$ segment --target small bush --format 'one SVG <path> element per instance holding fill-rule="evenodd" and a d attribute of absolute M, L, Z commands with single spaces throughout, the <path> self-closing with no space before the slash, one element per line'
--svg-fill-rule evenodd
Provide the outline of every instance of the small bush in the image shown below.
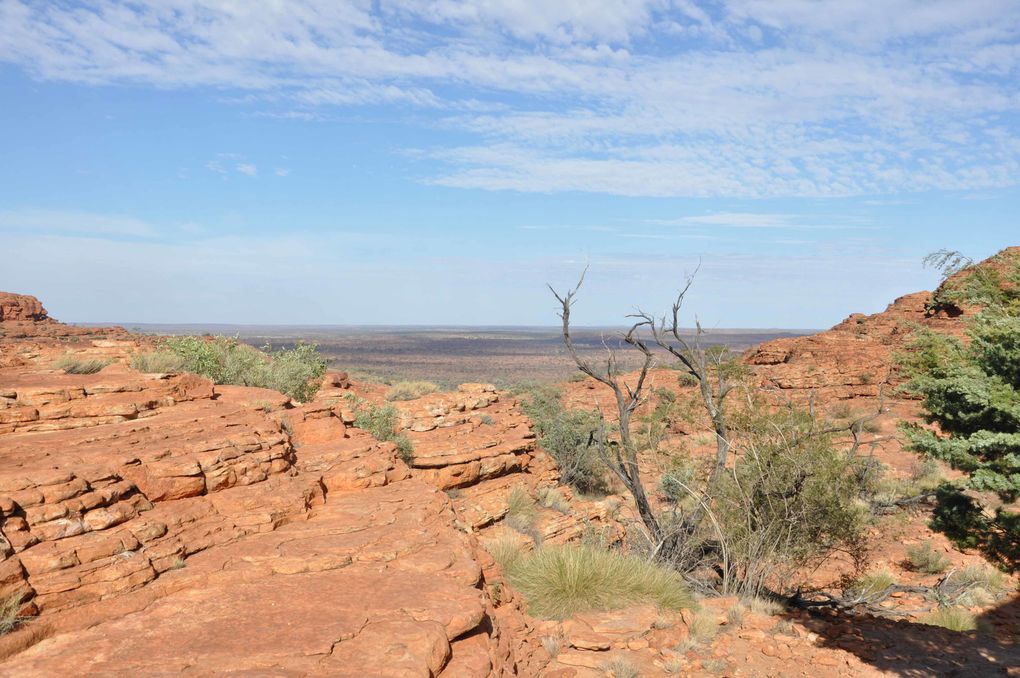
<path fill-rule="evenodd" d="M 133 354 L 130 363 L 132 368 L 144 373 L 169 374 L 175 374 L 186 370 L 186 362 L 183 357 L 165 349 L 159 349 L 150 352 Z"/>
<path fill-rule="evenodd" d="M 430 393 L 438 392 L 440 389 L 439 385 L 430 381 L 401 381 L 392 385 L 386 393 L 385 398 L 389 401 L 405 401 L 414 400 Z"/>
<path fill-rule="evenodd" d="M 605 478 L 605 467 L 596 455 L 592 443 L 600 424 L 598 413 L 578 410 L 566 410 L 562 405 L 557 391 L 549 387 L 533 387 L 522 395 L 521 409 L 532 421 L 542 448 L 552 456 L 560 470 L 561 480 L 579 492 L 593 494 L 604 494 L 609 490 Z"/>
<path fill-rule="evenodd" d="M 743 601 L 744 605 L 753 613 L 768 616 L 774 616 L 786 611 L 783 604 L 773 599 L 762 597 L 752 597 Z"/>
<path fill-rule="evenodd" d="M 911 566 L 916 571 L 931 574 L 938 574 L 944 572 L 950 564 L 949 560 L 945 555 L 934 550 L 930 542 L 924 542 L 924 543 L 909 547 L 907 553 Z"/>
<path fill-rule="evenodd" d="M 959 608 L 940 607 L 919 620 L 926 625 L 937 626 L 958 632 L 977 630 L 977 619 L 965 609 Z"/>
<path fill-rule="evenodd" d="M 529 612 L 535 616 L 547 619 L 562 619 L 587 610 L 608 610 L 644 603 L 653 603 L 664 609 L 675 610 L 693 607 L 693 599 L 677 571 L 658 567 L 639 557 L 588 546 L 547 546 L 518 558 L 511 567 L 505 567 L 510 582 L 527 599 Z"/>
<path fill-rule="evenodd" d="M 395 442 L 398 456 L 409 466 L 413 463 L 413 442 L 404 434 L 397 432 L 400 413 L 393 405 L 377 406 L 352 396 L 355 418 L 354 425 L 368 432 L 381 442 Z"/>
<path fill-rule="evenodd" d="M 718 633 L 718 625 L 714 615 L 712 613 L 702 610 L 698 610 L 692 617 L 688 625 L 688 635 L 686 639 L 676 647 L 677 650 L 683 652 L 711 643 Z"/>
<path fill-rule="evenodd" d="M 745 613 L 747 612 L 747 608 L 741 603 L 736 603 L 728 609 L 726 615 L 727 625 L 736 628 L 738 628 L 742 626 Z"/>
<path fill-rule="evenodd" d="M 66 355 L 57 362 L 55 368 L 63 370 L 66 374 L 83 375 L 88 375 L 97 373 L 107 366 L 111 364 L 112 361 L 108 359 L 79 359 L 71 355 Z"/>
<path fill-rule="evenodd" d="M 514 569 L 524 554 L 524 550 L 521 538 L 518 534 L 508 531 L 504 531 L 496 536 L 483 542 L 486 549 L 503 570 L 505 574 Z"/>
<path fill-rule="evenodd" d="M 950 591 L 950 598 L 959 604 L 969 607 L 986 605 L 990 604 L 1006 590 L 1006 578 L 1003 573 L 990 567 L 981 565 L 971 565 L 948 577 L 944 587 Z"/>

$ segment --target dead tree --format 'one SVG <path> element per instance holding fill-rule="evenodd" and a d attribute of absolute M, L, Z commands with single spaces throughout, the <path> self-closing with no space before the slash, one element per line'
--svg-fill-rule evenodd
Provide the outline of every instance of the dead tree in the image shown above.
<path fill-rule="evenodd" d="M 653 543 L 660 544 L 663 538 L 663 531 L 648 500 L 640 475 L 636 446 L 631 435 L 630 426 L 632 415 L 641 403 L 647 375 L 654 361 L 653 352 L 637 333 L 644 322 L 635 323 L 623 337 L 623 341 L 643 354 L 643 363 L 633 387 L 621 378 L 615 353 L 608 345 L 605 369 L 599 369 L 589 360 L 581 356 L 574 345 L 570 328 L 570 312 L 577 293 L 583 283 L 587 267 L 576 285 L 562 296 L 554 288 L 548 286 L 561 305 L 562 332 L 565 347 L 580 371 L 610 388 L 614 395 L 619 425 L 619 444 L 609 441 L 606 431 L 604 415 L 599 404 L 599 413 L 602 425 L 592 441 L 597 452 L 604 463 L 620 480 L 634 499 L 636 507 Z"/>

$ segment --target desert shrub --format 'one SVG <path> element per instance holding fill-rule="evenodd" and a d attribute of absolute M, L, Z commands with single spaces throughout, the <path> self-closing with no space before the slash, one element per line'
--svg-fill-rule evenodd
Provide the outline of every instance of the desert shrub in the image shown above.
<path fill-rule="evenodd" d="M 355 415 L 354 425 L 369 432 L 373 437 L 382 442 L 393 442 L 396 446 L 397 454 L 409 467 L 413 461 L 413 442 L 404 434 L 398 432 L 400 412 L 392 405 L 377 406 L 364 400 L 352 396 L 350 399 Z"/>
<path fill-rule="evenodd" d="M 18 614 L 22 606 L 22 596 L 19 594 L 12 594 L 0 600 L 0 635 L 6 634 L 12 631 L 24 622 L 24 618 L 19 616 Z"/>
<path fill-rule="evenodd" d="M 144 372 L 169 372 L 186 371 L 204 376 L 219 384 L 231 384 L 274 389 L 302 402 L 310 400 L 318 389 L 327 364 L 314 345 L 299 342 L 294 348 L 271 351 L 268 345 L 263 352 L 234 338 L 220 337 L 210 338 L 189 336 L 167 338 L 156 351 L 134 357 L 131 365 Z"/>
<path fill-rule="evenodd" d="M 747 609 L 742 603 L 738 602 L 728 609 L 726 615 L 727 625 L 731 627 L 738 628 L 742 626 L 744 617 Z"/>
<path fill-rule="evenodd" d="M 66 374 L 85 375 L 95 374 L 113 362 L 108 359 L 79 359 L 72 355 L 66 355 L 58 360 L 54 367 L 63 370 Z"/>
<path fill-rule="evenodd" d="M 751 597 L 743 600 L 743 604 L 751 611 L 756 614 L 767 616 L 774 616 L 779 614 L 786 610 L 783 604 L 773 599 L 764 597 Z"/>
<path fill-rule="evenodd" d="M 504 569 L 510 582 L 526 599 L 530 614 L 545 619 L 562 619 L 583 611 L 616 609 L 636 604 L 653 603 L 664 609 L 675 610 L 692 607 L 694 602 L 679 573 L 648 562 L 642 558 L 617 551 L 584 546 L 565 545 L 543 547 L 519 557 Z"/>
<path fill-rule="evenodd" d="M 718 624 L 714 614 L 705 610 L 698 610 L 693 615 L 688 624 L 688 636 L 676 649 L 684 652 L 711 643 L 718 633 Z"/>
<path fill-rule="evenodd" d="M 538 513 L 534 500 L 524 487 L 517 485 L 510 490 L 507 499 L 507 506 L 506 521 L 508 525 L 518 531 L 526 533 L 530 531 L 537 519 Z"/>
<path fill-rule="evenodd" d="M 929 625 L 942 627 L 950 630 L 962 632 L 967 631 L 973 631 L 977 629 L 977 622 L 975 617 L 965 609 L 953 607 L 939 607 L 938 609 L 928 614 L 920 619 L 921 623 Z"/>
<path fill-rule="evenodd" d="M 389 388 L 385 395 L 386 400 L 391 401 L 406 401 L 416 399 L 428 394 L 440 391 L 440 386 L 434 382 L 428 381 L 402 381 L 394 384 Z"/>
<path fill-rule="evenodd" d="M 133 354 L 129 363 L 132 368 L 144 373 L 173 374 L 185 371 L 186 362 L 183 357 L 171 351 L 164 349 L 158 349 L 153 351 Z"/>
<path fill-rule="evenodd" d="M 700 521 L 699 530 L 665 554 L 684 571 L 712 569 L 719 574 L 719 579 L 705 584 L 724 593 L 752 597 L 769 590 L 791 590 L 797 586 L 796 573 L 831 556 L 835 551 L 858 553 L 871 515 L 860 500 L 862 485 L 855 460 L 836 447 L 831 436 L 816 432 L 810 414 L 791 408 L 752 408 L 734 418 L 734 428 L 739 427 L 739 437 L 734 436 L 735 458 L 732 468 L 708 485 L 692 507 L 676 506 L 671 520 L 678 525 L 690 524 L 689 515 L 707 514 L 709 519 Z"/>
<path fill-rule="evenodd" d="M 570 505 L 568 501 L 564 496 L 560 489 L 553 487 L 543 487 L 536 490 L 536 500 L 541 507 L 555 510 L 566 515 L 570 513 Z"/>
<path fill-rule="evenodd" d="M 565 409 L 559 399 L 559 392 L 549 387 L 534 387 L 523 394 L 521 405 L 523 412 L 531 419 L 542 448 L 554 458 L 560 471 L 562 481 L 582 493 L 604 494 L 608 489 L 605 477 L 605 467 L 598 458 L 592 440 L 601 426 L 597 412 Z"/>
<path fill-rule="evenodd" d="M 910 547 L 906 551 L 912 568 L 917 571 L 929 574 L 938 574 L 943 572 L 948 568 L 950 561 L 945 555 L 934 550 L 930 542 L 926 542 Z"/>

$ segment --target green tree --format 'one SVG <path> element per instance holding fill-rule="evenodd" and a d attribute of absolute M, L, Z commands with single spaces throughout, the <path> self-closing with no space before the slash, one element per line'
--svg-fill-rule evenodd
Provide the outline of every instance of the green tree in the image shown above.
<path fill-rule="evenodd" d="M 1020 565 L 1020 513 L 1016 510 L 1020 492 L 1020 318 L 1016 301 L 1018 290 L 1009 283 L 1020 276 L 1020 259 L 1007 251 L 992 259 L 993 268 L 985 264 L 967 269 L 947 280 L 947 285 L 957 282 L 956 290 L 940 290 L 935 298 L 960 297 L 965 292 L 980 291 L 975 300 L 987 307 L 970 322 L 967 341 L 929 331 L 920 331 L 901 360 L 911 378 L 905 389 L 921 398 L 928 422 L 935 428 L 906 423 L 902 427 L 915 451 L 946 462 L 966 475 L 962 480 L 941 486 L 932 524 L 963 546 L 981 548 L 1005 566 L 1015 569 Z"/>

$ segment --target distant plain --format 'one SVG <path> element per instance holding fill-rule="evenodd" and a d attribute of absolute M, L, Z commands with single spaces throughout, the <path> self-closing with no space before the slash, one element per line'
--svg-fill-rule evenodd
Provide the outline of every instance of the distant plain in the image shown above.
<path fill-rule="evenodd" d="M 258 347 L 268 344 L 275 348 L 287 348 L 299 341 L 317 344 L 321 353 L 330 361 L 330 368 L 346 370 L 356 379 L 389 382 L 411 379 L 432 380 L 446 387 L 465 382 L 491 382 L 503 387 L 529 382 L 553 382 L 565 380 L 577 372 L 565 351 L 559 327 L 443 327 L 405 326 L 288 326 L 201 324 L 142 324 L 122 323 L 125 328 L 138 333 L 160 335 L 205 334 L 233 336 Z M 622 344 L 623 328 L 578 327 L 573 330 L 575 344 L 584 355 L 594 360 L 604 360 L 607 348 L 616 349 L 622 370 L 639 366 L 640 356 Z M 736 352 L 776 338 L 811 334 L 813 330 L 758 329 L 711 329 L 701 336 L 702 345 L 724 345 Z"/>

